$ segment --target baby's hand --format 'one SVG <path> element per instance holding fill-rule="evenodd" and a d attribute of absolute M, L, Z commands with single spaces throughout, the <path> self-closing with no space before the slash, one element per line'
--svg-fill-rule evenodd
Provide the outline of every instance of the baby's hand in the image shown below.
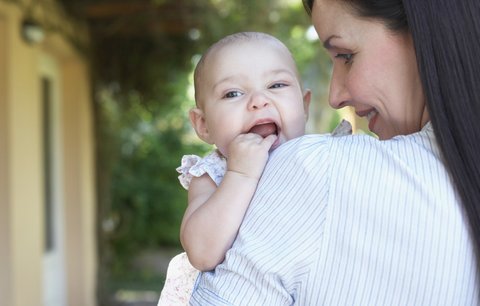
<path fill-rule="evenodd" d="M 277 139 L 277 135 L 270 135 L 264 138 L 258 134 L 252 133 L 240 134 L 230 143 L 228 149 L 229 155 L 227 161 L 227 170 L 235 172 L 254 179 L 259 179 L 267 162 L 270 148 Z"/>

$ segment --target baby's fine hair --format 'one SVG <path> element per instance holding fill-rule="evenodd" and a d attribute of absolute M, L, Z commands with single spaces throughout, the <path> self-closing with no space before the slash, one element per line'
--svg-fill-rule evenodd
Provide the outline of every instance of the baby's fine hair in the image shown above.
<path fill-rule="evenodd" d="M 198 107 L 198 97 L 200 78 L 204 70 L 205 64 L 206 61 L 213 52 L 227 46 L 237 43 L 255 41 L 268 41 L 284 49 L 290 56 L 293 62 L 295 61 L 291 53 L 284 43 L 275 37 L 271 35 L 261 32 L 239 32 L 224 37 L 209 47 L 205 53 L 202 56 L 196 66 L 194 73 L 195 100 Z M 298 77 L 298 73 L 296 70 L 297 75 Z"/>

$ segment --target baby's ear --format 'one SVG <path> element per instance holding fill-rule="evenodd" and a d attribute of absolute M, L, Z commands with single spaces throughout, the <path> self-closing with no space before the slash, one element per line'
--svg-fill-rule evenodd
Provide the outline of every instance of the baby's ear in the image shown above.
<path fill-rule="evenodd" d="M 309 115 L 309 108 L 311 100 L 311 90 L 309 89 L 305 89 L 303 95 L 303 103 L 304 107 L 305 119 L 307 122 Z"/>
<path fill-rule="evenodd" d="M 201 109 L 197 108 L 194 108 L 189 111 L 189 115 L 191 123 L 197 134 L 199 138 L 206 142 L 210 144 L 214 144 L 213 143 L 210 138 L 210 134 L 208 130 L 205 118 L 204 113 Z"/>

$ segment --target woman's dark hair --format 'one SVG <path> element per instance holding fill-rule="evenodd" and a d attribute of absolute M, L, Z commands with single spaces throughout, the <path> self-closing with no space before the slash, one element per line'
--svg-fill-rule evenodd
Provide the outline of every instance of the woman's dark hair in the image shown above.
<path fill-rule="evenodd" d="M 407 24 L 405 14 L 403 8 L 402 1 L 394 0 L 373 0 L 369 1 L 347 0 L 336 0 L 339 1 L 347 7 L 352 9 L 352 13 L 353 13 L 361 17 L 370 18 L 376 18 L 382 20 L 388 28 L 394 31 L 402 31 L 407 30 Z M 303 4 L 307 12 L 311 15 L 314 0 L 303 0 Z"/>
<path fill-rule="evenodd" d="M 445 164 L 451 176 L 464 208 L 475 243 L 478 259 L 480 248 L 480 18 L 480 0 L 337 0 L 352 8 L 354 12 L 360 16 L 379 19 L 383 21 L 386 27 L 394 31 L 408 31 L 413 37 L 419 72 L 427 101 L 428 111 Z M 314 0 L 303 0 L 306 11 L 311 14 Z"/>

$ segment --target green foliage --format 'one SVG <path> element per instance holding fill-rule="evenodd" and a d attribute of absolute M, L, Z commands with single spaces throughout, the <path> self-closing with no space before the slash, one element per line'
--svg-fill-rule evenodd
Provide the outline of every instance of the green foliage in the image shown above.
<path fill-rule="evenodd" d="M 136 90 L 127 94 L 107 87 L 99 97 L 103 119 L 102 128 L 106 130 L 111 146 L 116 147 L 106 158 L 110 164 L 111 173 L 108 209 L 106 213 L 107 220 L 115 226 L 107 232 L 107 242 L 112 249 L 112 263 L 113 271 L 122 274 L 126 271 L 114 267 L 128 267 L 128 262 L 138 251 L 148 248 L 157 248 L 161 246 L 179 246 L 179 225 L 187 202 L 185 190 L 179 185 L 175 169 L 179 164 L 182 155 L 188 152 L 204 153 L 208 147 L 199 143 L 187 143 L 182 139 L 191 131 L 184 109 L 189 102 L 185 88 L 189 87 L 188 72 L 178 74 L 175 82 L 159 87 L 159 96 L 169 96 L 171 101 L 161 102 L 156 99 L 147 102 Z"/>

